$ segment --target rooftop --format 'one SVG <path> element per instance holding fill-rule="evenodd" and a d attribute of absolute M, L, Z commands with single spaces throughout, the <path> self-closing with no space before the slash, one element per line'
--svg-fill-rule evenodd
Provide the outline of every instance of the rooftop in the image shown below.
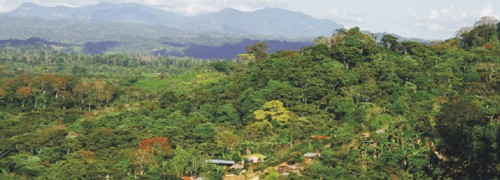
<path fill-rule="evenodd" d="M 235 163 L 234 161 L 230 160 L 223 160 L 213 159 L 209 159 L 204 162 L 214 164 L 229 165 L 234 165 Z"/>
<path fill-rule="evenodd" d="M 319 156 L 319 154 L 317 153 L 305 153 L 304 156 L 307 157 L 312 157 Z"/>
<path fill-rule="evenodd" d="M 244 169 L 244 166 L 239 164 L 235 164 L 230 167 L 228 168 L 233 169 Z"/>

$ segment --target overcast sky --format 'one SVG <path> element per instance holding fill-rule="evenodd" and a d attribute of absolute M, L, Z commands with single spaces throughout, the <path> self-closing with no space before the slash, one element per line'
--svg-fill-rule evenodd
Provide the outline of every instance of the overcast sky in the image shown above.
<path fill-rule="evenodd" d="M 111 2 L 116 3 L 135 2 L 147 5 L 168 11 L 174 12 L 185 15 L 196 15 L 204 13 L 215 12 L 221 9 L 230 7 L 241 10 L 248 11 L 270 7 L 277 7 L 297 11 L 323 19 L 330 19 L 349 27 L 358 26 L 365 30 L 369 30 L 373 32 L 389 32 L 398 34 L 407 37 L 414 37 L 428 39 L 446 39 L 452 37 L 461 27 L 472 26 L 476 20 L 483 16 L 494 16 L 500 19 L 500 0 L 0 0 L 0 12 L 6 12 L 14 9 L 24 2 L 32 2 L 40 5 L 49 6 L 65 5 L 74 7 L 97 4 L 101 2 Z"/>

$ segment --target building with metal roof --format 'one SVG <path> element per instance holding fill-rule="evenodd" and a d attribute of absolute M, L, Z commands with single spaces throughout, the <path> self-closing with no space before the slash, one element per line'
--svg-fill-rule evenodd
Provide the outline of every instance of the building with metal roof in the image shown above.
<path fill-rule="evenodd" d="M 230 166 L 235 164 L 235 162 L 231 160 L 225 160 L 213 159 L 209 159 L 204 162 L 212 164 L 223 165 Z"/>

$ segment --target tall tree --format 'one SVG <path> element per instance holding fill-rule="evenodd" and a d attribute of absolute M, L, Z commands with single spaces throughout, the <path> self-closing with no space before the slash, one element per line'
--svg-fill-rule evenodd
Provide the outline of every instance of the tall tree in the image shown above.
<path fill-rule="evenodd" d="M 165 137 L 155 137 L 148 139 L 140 141 L 139 147 L 137 151 L 133 157 L 134 164 L 136 167 L 136 172 L 141 175 L 144 175 L 145 171 L 149 168 L 158 166 L 159 164 L 158 160 L 163 161 L 163 156 L 170 153 L 170 148 L 169 139 Z"/>
<path fill-rule="evenodd" d="M 398 42 L 398 38 L 392 35 L 386 34 L 384 35 L 383 36 L 381 40 L 383 44 L 384 42 L 385 47 L 389 48 L 387 49 L 392 49 L 396 46 Z"/>
<path fill-rule="evenodd" d="M 23 107 L 25 106 L 25 102 L 35 95 L 35 93 L 30 87 L 26 86 L 23 86 L 16 90 L 16 96 L 21 100 L 22 106 Z"/>
<path fill-rule="evenodd" d="M 359 62 L 370 59 L 370 56 L 374 54 L 378 51 L 378 47 L 376 41 L 368 35 L 362 33 L 358 27 L 350 28 L 346 33 L 338 33 L 332 37 L 333 41 L 332 50 L 334 59 L 335 59 L 343 63 L 347 72 L 350 66 L 352 66 Z"/>
<path fill-rule="evenodd" d="M 0 89 L 0 99 L 2 99 L 8 95 L 8 93 L 5 89 L 1 88 Z"/>
<path fill-rule="evenodd" d="M 254 112 L 255 118 L 257 120 L 262 121 L 262 120 L 266 121 L 272 120 L 281 123 L 287 123 L 290 117 L 290 111 L 289 111 L 284 107 L 282 102 L 278 100 L 273 100 L 275 101 L 270 101 L 265 103 L 262 107 L 263 108 Z"/>
<path fill-rule="evenodd" d="M 258 64 L 264 60 L 268 57 L 269 45 L 267 42 L 257 42 L 259 43 L 255 43 L 247 47 L 246 48 L 246 53 L 249 54 L 253 54 Z"/>

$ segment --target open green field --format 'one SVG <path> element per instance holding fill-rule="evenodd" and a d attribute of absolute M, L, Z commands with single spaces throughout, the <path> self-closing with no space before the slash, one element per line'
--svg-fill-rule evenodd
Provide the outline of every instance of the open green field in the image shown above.
<path fill-rule="evenodd" d="M 147 78 L 139 81 L 134 84 L 137 87 L 149 90 L 155 90 L 174 89 L 178 90 L 179 89 L 184 89 L 198 85 L 201 85 L 209 83 L 216 82 L 225 77 L 223 73 L 217 72 L 204 72 L 202 73 L 189 73 L 176 76 L 172 76 L 162 77 L 159 75 L 146 75 Z"/>

